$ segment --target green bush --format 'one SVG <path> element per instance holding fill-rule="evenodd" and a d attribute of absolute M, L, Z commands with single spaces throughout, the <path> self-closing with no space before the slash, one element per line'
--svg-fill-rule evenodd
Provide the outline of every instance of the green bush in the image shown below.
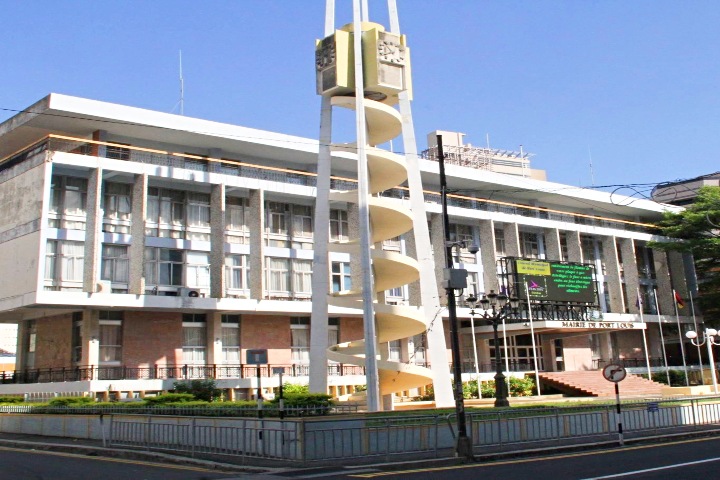
<path fill-rule="evenodd" d="M 221 399 L 222 395 L 222 390 L 217 387 L 214 379 L 196 379 L 189 381 L 178 381 L 174 383 L 174 393 L 185 394 L 191 394 L 195 399 L 210 402 Z"/>
<path fill-rule="evenodd" d="M 196 400 L 195 396 L 189 393 L 168 393 L 152 397 L 145 397 L 144 400 L 146 405 L 164 405 L 174 403 L 185 403 L 197 401 Z"/>
<path fill-rule="evenodd" d="M 95 399 L 91 397 L 57 397 L 50 400 L 47 405 L 53 407 L 59 407 L 64 406 L 71 407 L 82 406 L 95 403 Z"/>
<path fill-rule="evenodd" d="M 509 384 L 510 396 L 514 397 L 531 396 L 535 393 L 535 383 L 533 377 L 525 377 L 521 378 L 511 377 L 509 380 Z"/>
<path fill-rule="evenodd" d="M 680 370 L 669 370 L 670 386 L 687 386 L 685 372 Z M 667 384 L 667 376 L 664 370 L 660 372 L 656 372 L 652 373 L 652 381 L 663 384 Z M 647 379 L 647 374 L 643 374 L 642 377 Z"/>
<path fill-rule="evenodd" d="M 472 380 L 463 384 L 463 398 L 466 399 L 478 398 L 478 380 Z"/>
<path fill-rule="evenodd" d="M 334 404 L 331 396 L 326 394 L 314 393 L 300 394 L 302 393 L 292 393 L 284 396 L 284 404 L 285 408 L 300 410 L 300 414 L 315 415 L 326 415 Z M 278 406 L 280 398 L 276 396 L 269 404 L 274 408 Z"/>
<path fill-rule="evenodd" d="M 287 383 L 283 383 L 283 395 L 302 394 L 309 394 L 309 385 L 293 384 Z M 279 389 L 275 388 L 276 395 L 279 394 Z"/>
<path fill-rule="evenodd" d="M 495 396 L 495 384 L 494 380 L 491 381 L 482 383 L 480 388 L 481 390 L 481 394 L 482 398 L 494 398 Z"/>
<path fill-rule="evenodd" d="M 12 404 L 23 403 L 25 399 L 21 396 L 0 396 L 0 404 Z"/>

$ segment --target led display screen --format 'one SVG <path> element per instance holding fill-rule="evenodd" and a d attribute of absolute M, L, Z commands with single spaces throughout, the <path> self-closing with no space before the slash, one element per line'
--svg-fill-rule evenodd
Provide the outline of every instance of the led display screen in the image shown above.
<path fill-rule="evenodd" d="M 527 298 L 528 294 L 531 300 L 543 300 L 565 302 L 577 302 L 597 304 L 594 277 L 594 269 L 592 265 L 562 263 L 556 262 L 534 261 L 515 259 L 515 270 L 519 283 L 518 294 L 519 298 Z"/>

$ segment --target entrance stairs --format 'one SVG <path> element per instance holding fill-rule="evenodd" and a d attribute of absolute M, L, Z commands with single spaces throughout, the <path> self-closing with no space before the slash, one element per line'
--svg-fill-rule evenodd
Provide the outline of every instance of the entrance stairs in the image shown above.
<path fill-rule="evenodd" d="M 581 396 L 606 397 L 615 395 L 615 384 L 604 378 L 601 370 L 595 371 L 542 372 L 539 374 L 541 385 L 551 387 L 569 396 Z M 622 397 L 633 396 L 661 396 L 664 385 L 648 380 L 636 375 L 628 374 L 619 386 L 619 392 Z"/>

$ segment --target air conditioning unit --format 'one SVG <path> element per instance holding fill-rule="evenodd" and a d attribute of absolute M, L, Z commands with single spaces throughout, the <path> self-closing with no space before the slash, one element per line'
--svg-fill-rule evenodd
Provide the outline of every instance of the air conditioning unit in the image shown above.
<path fill-rule="evenodd" d="M 184 297 L 199 298 L 201 295 L 199 290 L 191 288 L 182 287 L 178 289 L 178 295 L 182 297 Z"/>
<path fill-rule="evenodd" d="M 112 282 L 110 281 L 99 281 L 96 286 L 96 293 L 108 293 L 106 294 L 112 293 Z"/>

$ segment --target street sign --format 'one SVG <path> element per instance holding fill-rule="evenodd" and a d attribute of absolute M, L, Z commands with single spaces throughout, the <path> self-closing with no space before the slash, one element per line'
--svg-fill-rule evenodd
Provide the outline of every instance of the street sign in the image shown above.
<path fill-rule="evenodd" d="M 626 370 L 622 366 L 615 364 L 611 364 L 604 367 L 603 371 L 603 375 L 605 379 L 611 382 L 617 383 L 625 379 L 627 374 Z"/>

